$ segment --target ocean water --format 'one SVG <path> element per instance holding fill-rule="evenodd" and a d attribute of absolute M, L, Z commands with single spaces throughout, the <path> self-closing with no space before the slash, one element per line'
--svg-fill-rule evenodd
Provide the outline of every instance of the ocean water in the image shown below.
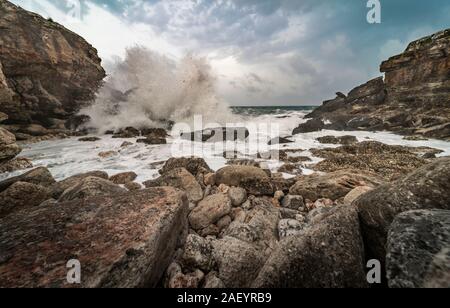
<path fill-rule="evenodd" d="M 319 158 L 312 156 L 310 149 L 317 148 L 337 147 L 339 145 L 325 145 L 315 141 L 318 137 L 330 135 L 338 136 L 349 135 L 356 136 L 360 142 L 369 140 L 378 141 L 391 145 L 420 146 L 427 146 L 445 151 L 439 156 L 450 156 L 450 142 L 437 140 L 419 141 L 405 141 L 402 136 L 396 135 L 388 132 L 340 131 L 325 131 L 296 135 L 291 137 L 294 143 L 283 145 L 267 146 L 268 140 L 280 136 L 285 137 L 290 136 L 294 128 L 306 121 L 305 115 L 312 111 L 314 107 L 306 106 L 304 107 L 237 107 L 231 108 L 235 118 L 235 124 L 242 124 L 248 127 L 265 128 L 252 131 L 248 142 L 241 141 L 213 144 L 187 141 L 180 139 L 177 134 L 169 137 L 167 145 L 150 146 L 136 143 L 136 139 L 113 139 L 107 135 L 100 135 L 101 140 L 96 142 L 79 142 L 77 138 L 48 141 L 26 145 L 21 145 L 24 149 L 20 156 L 30 158 L 33 162 L 35 167 L 40 166 L 48 167 L 56 179 L 60 180 L 76 174 L 96 170 L 106 171 L 110 176 L 127 171 L 135 171 L 138 175 L 137 182 L 141 182 L 158 177 L 158 171 L 164 162 L 174 156 L 199 156 L 204 158 L 213 170 L 217 170 L 226 165 L 227 160 L 223 156 L 224 151 L 236 151 L 246 155 L 253 155 L 257 153 L 280 149 L 294 149 L 298 150 L 294 155 L 308 156 L 312 159 L 312 163 L 320 162 Z M 282 164 L 276 158 L 263 161 L 272 171 L 276 171 Z M 98 154 L 106 151 L 115 151 L 117 155 L 107 158 L 100 158 Z M 0 180 L 25 172 L 24 171 L 0 175 Z M 134 144 L 125 148 L 121 148 L 123 141 L 130 141 Z M 308 174 L 313 172 L 306 165 L 303 169 L 304 173 Z"/>

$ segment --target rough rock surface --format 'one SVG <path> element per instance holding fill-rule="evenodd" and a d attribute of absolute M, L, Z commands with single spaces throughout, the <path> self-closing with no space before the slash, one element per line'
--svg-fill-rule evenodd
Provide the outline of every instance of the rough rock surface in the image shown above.
<path fill-rule="evenodd" d="M 122 194 L 128 191 L 127 190 L 107 180 L 102 179 L 97 177 L 88 177 L 81 180 L 76 184 L 65 191 L 64 192 L 59 199 L 60 202 L 69 201 L 91 197 L 98 196 L 110 196 Z"/>
<path fill-rule="evenodd" d="M 94 171 L 86 173 L 85 173 L 72 176 L 59 182 L 55 183 L 51 186 L 53 198 L 58 199 L 66 190 L 82 181 L 84 179 L 90 177 L 97 177 L 103 179 L 108 180 L 109 177 L 107 173 L 102 171 Z"/>
<path fill-rule="evenodd" d="M 84 287 L 88 288 L 105 287 L 109 288 L 118 287 L 155 287 L 172 261 L 176 249 L 186 236 L 188 204 L 184 194 L 172 188 L 154 188 L 112 197 L 96 197 L 53 205 L 46 205 L 16 212 L 8 216 L 0 225 L 0 287 Z M 78 259 L 82 266 L 82 276 L 81 285 L 68 285 L 66 279 L 67 272 L 66 263 L 72 259 Z"/>
<path fill-rule="evenodd" d="M 431 209 L 439 209 L 450 210 L 450 157 L 438 159 L 434 162 L 419 169 L 413 173 L 399 180 L 389 184 L 383 185 L 363 195 L 352 203 L 358 207 L 359 214 L 368 257 L 384 261 L 386 254 L 386 246 L 388 231 L 392 222 L 397 215 L 410 210 Z"/>
<path fill-rule="evenodd" d="M 0 182 L 0 192 L 5 190 L 13 184 L 17 182 L 25 182 L 46 187 L 50 187 L 56 182 L 48 169 L 44 167 L 39 167 L 34 169 L 19 176 L 13 177 L 6 180 Z"/>
<path fill-rule="evenodd" d="M 253 282 L 252 287 L 259 288 L 326 288 L 366 287 L 366 277 L 364 267 L 364 252 L 357 211 L 354 207 L 342 206 L 333 209 L 319 222 L 304 230 L 300 235 L 289 237 L 281 241 L 279 245 L 270 256 L 258 275 L 257 279 Z"/>
<path fill-rule="evenodd" d="M 190 201 L 195 203 L 203 199 L 203 193 L 202 188 L 193 175 L 184 168 L 176 168 L 164 174 L 159 178 L 154 180 L 147 181 L 143 183 L 145 187 L 171 186 L 179 189 L 185 191 Z"/>
<path fill-rule="evenodd" d="M 353 130 L 388 130 L 403 134 L 443 139 L 450 139 L 450 28 L 411 43 L 403 53 L 393 57 L 381 64 L 381 72 L 385 73 L 385 81 L 382 76 L 352 90 L 347 96 L 341 94 L 335 99 L 326 102 L 307 116 L 315 121 L 330 121 L 331 124 L 324 125 L 324 129 Z M 303 132 L 302 125 L 294 133 Z"/>
<path fill-rule="evenodd" d="M 16 139 L 14 134 L 13 134 L 7 130 L 1 127 L 0 128 L 0 163 L 2 163 L 10 160 L 17 156 L 22 150 L 21 149 L 16 143 Z"/>
<path fill-rule="evenodd" d="M 24 182 L 16 182 L 7 189 L 0 193 L 0 219 L 13 211 L 15 211 L 25 207 L 31 207 L 40 205 L 43 202 L 51 198 L 50 191 L 46 188 L 42 186 Z"/>
<path fill-rule="evenodd" d="M 390 229 L 388 239 L 386 264 L 388 281 L 390 288 L 450 288 L 450 211 L 440 210 L 421 210 L 417 211 L 411 211 L 403 213 L 396 217 Z"/>
<path fill-rule="evenodd" d="M 110 177 L 112 178 L 108 179 L 115 184 L 121 184 L 123 185 L 127 183 L 132 182 L 137 178 L 137 174 L 134 172 L 123 172 L 125 173 L 120 173 L 113 176 Z"/>
<path fill-rule="evenodd" d="M 240 187 L 241 182 L 248 180 L 265 179 L 269 178 L 264 170 L 260 168 L 256 167 L 249 166 L 235 165 L 230 165 L 232 166 L 227 166 L 221 169 L 216 172 L 216 185 L 224 184 L 230 186 Z"/>
<path fill-rule="evenodd" d="M 6 123 L 20 123 L 24 124 L 39 123 L 48 128 L 54 124 L 53 119 L 66 119 L 94 98 L 94 94 L 105 75 L 100 59 L 97 55 L 97 51 L 82 38 L 51 20 L 47 20 L 36 14 L 28 12 L 5 0 L 0 0 L 0 61 L 0 110 L 10 116 Z"/>
<path fill-rule="evenodd" d="M 167 161 L 163 167 L 159 172 L 160 174 L 164 174 L 178 168 L 184 168 L 196 177 L 200 173 L 209 173 L 213 172 L 205 161 L 204 159 L 195 157 L 184 157 L 182 158 L 172 158 Z"/>
<path fill-rule="evenodd" d="M 207 197 L 201 201 L 199 203 L 190 214 L 189 219 L 190 224 L 194 230 L 199 230 L 204 229 L 213 224 L 217 222 L 223 217 L 227 215 L 231 212 L 232 206 L 230 198 L 227 195 L 219 193 L 219 194 L 212 195 Z"/>
<path fill-rule="evenodd" d="M 325 198 L 333 200 L 336 200 L 345 196 L 354 189 L 359 186 L 378 186 L 384 181 L 376 175 L 367 172 L 363 173 L 359 171 L 351 170 L 342 170 L 340 171 L 332 172 L 324 175 L 318 174 L 302 177 L 295 185 L 291 187 L 290 192 L 293 195 L 303 196 L 303 198 L 314 202 L 321 198 Z"/>

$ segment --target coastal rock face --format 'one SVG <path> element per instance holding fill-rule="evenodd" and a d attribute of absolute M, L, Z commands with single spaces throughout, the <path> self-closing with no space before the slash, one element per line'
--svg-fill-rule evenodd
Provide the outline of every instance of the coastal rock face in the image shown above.
<path fill-rule="evenodd" d="M 143 190 L 112 197 L 96 197 L 55 204 L 47 204 L 12 213 L 0 225 L 0 287 L 84 287 L 88 288 L 107 287 L 129 288 L 134 287 L 155 287 L 172 261 L 175 251 L 186 238 L 188 206 L 186 196 L 177 190 L 168 187 Z M 67 285 L 67 261 L 75 259 L 80 261 L 82 270 L 81 285 Z"/>
<path fill-rule="evenodd" d="M 16 156 L 22 151 L 20 147 L 16 144 L 16 139 L 14 135 L 5 129 L 1 127 L 0 128 L 0 164 L 12 159 Z"/>
<path fill-rule="evenodd" d="M 397 215 L 410 210 L 435 209 L 450 210 L 450 157 L 437 159 L 434 163 L 424 166 L 413 173 L 397 181 L 379 187 L 363 195 L 353 203 L 358 209 L 364 238 L 369 258 L 374 258 L 384 262 L 386 254 L 387 235 L 392 222 Z"/>
<path fill-rule="evenodd" d="M 388 281 L 390 288 L 450 288 L 450 211 L 438 210 L 423 210 L 419 211 L 411 211 L 398 215 L 392 224 L 389 232 L 387 250 L 388 251 L 386 264 Z"/>
<path fill-rule="evenodd" d="M 46 127 L 52 127 L 55 123 L 54 119 L 66 119 L 94 98 L 94 94 L 105 75 L 100 59 L 97 55 L 97 51 L 82 38 L 51 20 L 47 20 L 36 14 L 28 12 L 16 6 L 5 0 L 0 0 L 0 61 L 0 111 L 6 113 L 9 117 L 6 123 L 15 124 L 24 124 L 39 123 Z"/>
<path fill-rule="evenodd" d="M 332 124 L 325 124 L 323 129 L 352 130 L 388 130 L 407 135 L 418 135 L 431 138 L 450 139 L 450 28 L 411 43 L 405 52 L 382 63 L 381 72 L 385 73 L 385 81 L 382 76 L 352 90 L 347 96 L 341 94 L 335 99 L 326 102 L 307 116 L 317 122 L 321 120 Z M 303 125 L 293 133 L 302 133 L 304 125 Z"/>

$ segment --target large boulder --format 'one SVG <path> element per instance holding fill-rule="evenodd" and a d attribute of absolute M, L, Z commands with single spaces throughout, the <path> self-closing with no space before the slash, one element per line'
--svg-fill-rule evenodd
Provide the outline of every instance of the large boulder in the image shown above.
<path fill-rule="evenodd" d="M 103 179 L 108 180 L 109 177 L 107 173 L 102 171 L 91 171 L 93 172 L 89 172 L 72 176 L 61 181 L 53 184 L 51 187 L 52 193 L 53 198 L 57 199 L 69 188 L 74 186 L 80 182 L 84 179 L 90 177 L 97 177 Z"/>
<path fill-rule="evenodd" d="M 46 187 L 50 187 L 56 182 L 52 175 L 48 169 L 44 167 L 38 167 L 21 175 L 14 177 L 8 179 L 0 182 L 0 192 L 5 190 L 13 184 L 17 182 L 25 182 Z"/>
<path fill-rule="evenodd" d="M 216 185 L 224 184 L 229 186 L 233 186 L 237 187 L 241 186 L 241 183 L 247 181 L 268 179 L 267 173 L 262 169 L 257 167 L 240 165 L 230 165 L 232 166 L 227 166 L 221 169 L 216 172 Z"/>
<path fill-rule="evenodd" d="M 260 288 L 339 288 L 354 287 L 352 288 L 367 287 L 367 282 L 364 267 L 364 250 L 357 211 L 354 207 L 346 206 L 341 206 L 333 209 L 320 220 L 299 234 L 283 239 L 275 250 L 270 256 L 254 281 L 251 287 Z"/>
<path fill-rule="evenodd" d="M 169 186 L 177 188 L 186 192 L 187 196 L 190 201 L 195 203 L 203 199 L 203 192 L 202 188 L 193 175 L 188 171 L 184 168 L 176 168 L 164 174 L 160 177 L 158 179 L 147 181 L 143 183 L 147 188 L 150 187 Z"/>
<path fill-rule="evenodd" d="M 199 230 L 204 229 L 211 225 L 216 223 L 223 217 L 231 213 L 232 206 L 231 201 L 229 197 L 224 194 L 221 193 L 209 196 L 199 202 L 198 206 L 193 209 L 189 216 L 190 226 L 195 230 Z"/>
<path fill-rule="evenodd" d="M 50 191 L 46 188 L 42 186 L 24 182 L 16 182 L 5 190 L 0 193 L 0 218 L 1 218 L 12 212 L 25 207 L 31 207 L 40 205 L 43 202 L 51 198 Z"/>
<path fill-rule="evenodd" d="M 159 172 L 162 175 L 167 173 L 175 169 L 180 168 L 184 168 L 196 177 L 200 173 L 209 173 L 213 172 L 205 161 L 204 159 L 196 157 L 183 157 L 181 158 L 172 158 L 167 161 L 163 167 Z"/>
<path fill-rule="evenodd" d="M 47 127 L 51 125 L 51 119 L 66 119 L 92 100 L 96 91 L 105 75 L 100 59 L 97 55 L 97 51 L 82 38 L 69 30 L 51 20 L 47 20 L 36 14 L 28 12 L 17 6 L 5 0 L 0 0 L 0 47 L 0 57 L 1 69 L 6 80 L 8 91 L 13 97 L 0 102 L 0 110 L 9 116 L 8 122 L 29 124 L 38 123 Z M 5 83 L 0 76 L 0 98 L 4 98 L 4 87 Z"/>
<path fill-rule="evenodd" d="M 318 119 L 312 119 L 314 120 L 309 120 L 308 122 L 300 124 L 297 128 L 295 128 L 292 134 L 295 135 L 303 133 L 308 133 L 320 131 L 325 128 L 325 124 L 322 120 Z"/>
<path fill-rule="evenodd" d="M 295 195 L 303 196 L 303 198 L 314 202 L 323 198 L 334 200 L 344 197 L 354 189 L 359 186 L 376 186 L 381 184 L 384 181 L 375 174 L 370 174 L 369 172 L 363 173 L 359 171 L 351 170 L 343 170 L 325 174 L 314 174 L 309 176 L 305 176 L 299 179 L 294 186 L 291 187 L 290 194 Z"/>
<path fill-rule="evenodd" d="M 390 228 L 388 239 L 386 264 L 388 283 L 391 288 L 450 288 L 450 211 L 444 210 L 418 210 L 403 213 L 396 217 Z"/>
<path fill-rule="evenodd" d="M 432 163 L 419 169 L 413 173 L 395 182 L 381 186 L 363 195 L 352 203 L 358 207 L 359 214 L 367 251 L 370 258 L 378 259 L 384 263 L 386 255 L 386 245 L 389 228 L 394 219 L 397 215 L 410 210 L 431 209 L 450 209 L 450 157 L 439 159 Z"/>
<path fill-rule="evenodd" d="M 51 204 L 15 212 L 2 221 L 0 225 L 0 287 L 75 287 L 96 288 L 100 287 L 113 288 L 156 287 L 173 258 L 175 252 L 185 239 L 187 227 L 188 202 L 184 194 L 172 188 L 165 187 L 143 190 L 112 197 L 92 197 L 87 199 L 61 203 L 56 206 Z M 68 270 L 66 266 L 67 262 L 73 259 L 81 261 L 81 285 L 69 285 L 66 279 Z"/>
<path fill-rule="evenodd" d="M 60 202 L 69 201 L 91 197 L 98 196 L 110 196 L 119 195 L 127 192 L 127 189 L 121 187 L 107 180 L 102 179 L 97 177 L 88 177 L 81 180 L 80 182 L 69 188 L 63 193 L 59 199 Z"/>

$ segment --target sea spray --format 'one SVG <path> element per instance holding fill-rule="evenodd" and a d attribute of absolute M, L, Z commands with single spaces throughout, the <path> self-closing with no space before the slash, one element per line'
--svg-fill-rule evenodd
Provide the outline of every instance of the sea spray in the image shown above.
<path fill-rule="evenodd" d="M 83 109 L 80 113 L 90 116 L 89 127 L 98 129 L 100 133 L 110 130 L 115 130 L 129 126 L 138 127 L 163 127 L 171 123 L 183 122 L 192 125 L 195 115 L 202 115 L 206 121 L 224 124 L 234 117 L 226 102 L 220 99 L 217 94 L 215 85 L 216 79 L 207 60 L 190 54 L 178 61 L 156 53 L 144 47 L 136 46 L 127 50 L 125 58 L 115 63 L 104 85 L 99 92 L 96 100 L 93 105 Z"/>

